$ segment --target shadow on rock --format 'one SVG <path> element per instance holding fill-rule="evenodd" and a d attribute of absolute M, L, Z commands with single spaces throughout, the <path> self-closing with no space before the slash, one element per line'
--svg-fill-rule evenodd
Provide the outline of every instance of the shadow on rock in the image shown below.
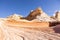
<path fill-rule="evenodd" d="M 56 33 L 60 33 L 60 24 L 58 25 L 56 25 L 53 29 Z"/>

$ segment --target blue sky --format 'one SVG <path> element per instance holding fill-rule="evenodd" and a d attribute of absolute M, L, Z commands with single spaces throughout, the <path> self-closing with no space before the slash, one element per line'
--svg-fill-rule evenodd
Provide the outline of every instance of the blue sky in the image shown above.
<path fill-rule="evenodd" d="M 60 0 L 0 0 L 0 17 L 6 17 L 15 13 L 18 14 L 25 16 L 27 16 L 30 12 L 30 10 L 33 10 L 37 8 L 37 7 L 41 7 L 45 13 L 46 13 L 51 16 L 52 15 L 54 15 L 52 14 L 56 12 L 54 11 L 59 11 L 60 9 Z"/>

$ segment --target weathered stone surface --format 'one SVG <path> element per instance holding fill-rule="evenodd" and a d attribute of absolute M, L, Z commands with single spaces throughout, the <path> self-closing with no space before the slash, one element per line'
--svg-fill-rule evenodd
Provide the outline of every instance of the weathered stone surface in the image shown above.
<path fill-rule="evenodd" d="M 57 21 L 60 21 L 60 11 L 58 11 L 55 13 L 55 17 Z"/>
<path fill-rule="evenodd" d="M 44 12 L 43 11 L 41 8 L 37 8 L 37 9 L 30 12 L 30 14 L 25 18 L 28 20 L 34 20 L 35 19 L 39 21 L 48 21 L 46 22 L 52 21 L 56 21 L 53 19 L 49 17 L 51 16 L 49 16 Z"/>
<path fill-rule="evenodd" d="M 60 40 L 60 34 L 54 32 L 60 32 L 59 30 L 60 30 L 60 27 L 59 26 L 60 26 L 60 24 L 58 23 L 59 25 L 57 25 L 57 27 L 55 26 L 54 27 L 49 27 L 50 24 L 48 23 L 55 20 L 49 17 L 51 17 L 44 13 L 41 8 L 37 8 L 36 10 L 32 10 L 31 13 L 26 17 L 26 19 L 24 17 L 22 17 L 19 15 L 14 14 L 14 15 L 9 16 L 8 18 L 0 18 L 0 40 Z M 55 25 L 56 23 L 50 23 Z M 26 19 L 28 19 L 26 20 Z M 57 17 L 56 17 L 57 18 Z M 22 19 L 21 18 L 22 18 Z M 30 20 L 30 21 L 29 20 Z"/>
<path fill-rule="evenodd" d="M 9 19 L 20 20 L 21 17 L 22 19 L 22 16 L 17 14 L 14 14 L 7 17 Z"/>
<path fill-rule="evenodd" d="M 52 28 L 46 27 L 42 27 L 44 25 L 44 23 L 30 22 L 23 22 L 19 21 L 21 22 L 14 20 L 16 21 L 12 20 L 8 21 L 10 20 L 3 20 L 5 21 L 0 20 L 0 40 L 51 40 L 49 39 L 54 40 L 60 40 L 60 37 L 57 35 L 59 34 L 57 34 L 51 31 L 54 31 L 50 29 Z M 40 27 L 37 26 L 41 26 L 39 25 L 42 24 L 41 27 Z M 52 32 L 52 33 L 51 34 L 51 32 Z"/>
<path fill-rule="evenodd" d="M 37 8 L 37 9 L 30 12 L 30 13 L 26 18 L 27 20 L 31 20 L 35 19 L 37 15 L 41 14 L 42 11 L 41 8 Z"/>

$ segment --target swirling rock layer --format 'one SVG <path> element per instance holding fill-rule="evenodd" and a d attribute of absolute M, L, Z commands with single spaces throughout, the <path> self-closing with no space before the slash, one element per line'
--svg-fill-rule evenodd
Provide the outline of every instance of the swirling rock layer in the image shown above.
<path fill-rule="evenodd" d="M 29 27 L 27 27 L 26 25 L 23 25 L 23 26 L 20 24 L 19 23 L 16 24 L 15 21 L 13 22 L 12 21 L 2 21 L 2 20 L 0 20 L 0 40 L 60 40 L 60 34 L 57 33 L 54 33 L 55 32 L 52 33 L 47 31 L 51 31 L 51 29 L 49 27 L 42 27 L 42 28 L 40 27 L 40 29 L 39 28 L 35 28 L 33 26 L 32 27 L 29 25 Z M 17 24 L 19 24 L 18 26 Z M 36 25 L 35 26 L 36 27 Z M 23 26 L 25 26 L 23 27 Z M 23 23 L 24 23 L 24 22 Z M 33 24 L 32 25 L 33 25 Z M 50 30 L 49 29 L 50 29 Z"/>

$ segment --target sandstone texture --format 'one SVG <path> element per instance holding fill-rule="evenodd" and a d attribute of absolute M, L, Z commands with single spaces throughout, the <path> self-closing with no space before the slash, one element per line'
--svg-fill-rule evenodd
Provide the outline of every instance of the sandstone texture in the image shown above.
<path fill-rule="evenodd" d="M 57 20 L 60 19 L 60 18 L 59 14 L 60 16 L 59 12 L 58 14 L 55 15 L 57 16 L 51 17 L 49 16 L 44 12 L 43 11 L 41 8 L 38 8 L 34 10 L 31 10 L 30 14 L 26 17 L 20 16 L 22 15 L 14 14 L 13 15 L 6 17 L 8 18 L 0 18 L 0 40 L 60 40 L 60 22 Z M 51 25 L 51 26 L 50 27 L 50 25 Z"/>

